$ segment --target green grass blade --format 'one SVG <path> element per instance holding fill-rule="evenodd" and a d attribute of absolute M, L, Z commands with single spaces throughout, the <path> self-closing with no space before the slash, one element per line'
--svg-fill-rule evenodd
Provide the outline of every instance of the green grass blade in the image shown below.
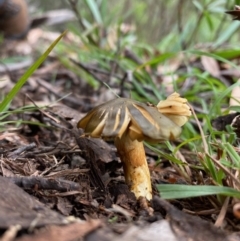
<path fill-rule="evenodd" d="M 228 64 L 233 67 L 237 69 L 239 69 L 239 67 L 237 65 L 230 61 L 222 57 L 212 53 L 196 50 L 187 50 L 183 52 L 194 54 L 200 56 L 206 56 L 211 57 L 224 63 Z"/>
<path fill-rule="evenodd" d="M 234 148 L 230 143 L 225 143 L 224 142 L 223 147 L 227 152 L 230 157 L 231 157 L 232 161 L 239 170 L 240 166 L 240 157 L 239 155 Z"/>
<path fill-rule="evenodd" d="M 101 15 L 100 10 L 96 1 L 94 0 L 86 0 L 86 2 L 94 18 L 97 23 L 102 24 L 103 20 L 102 22 L 102 18 Z"/>
<path fill-rule="evenodd" d="M 44 61 L 52 50 L 60 40 L 65 34 L 65 32 L 61 34 L 50 46 L 37 60 L 25 73 L 18 81 L 15 85 L 7 95 L 4 99 L 0 105 L 0 113 L 6 109 L 6 108 L 10 103 L 19 91 L 24 84 L 25 84 L 28 79 L 34 72 Z"/>
<path fill-rule="evenodd" d="M 221 35 L 217 40 L 217 42 L 216 40 L 214 44 L 213 42 L 213 45 L 215 48 L 228 41 L 233 35 L 235 33 L 238 31 L 240 24 L 238 21 L 234 21 L 236 22 L 232 22 L 228 27 L 229 28 L 226 28 L 224 32 L 223 31 Z"/>
<path fill-rule="evenodd" d="M 232 188 L 220 186 L 207 186 L 203 185 L 199 186 L 186 185 L 170 184 L 160 184 L 156 186 L 160 193 L 160 196 L 164 199 L 176 199 L 187 198 L 203 196 L 212 195 L 221 195 L 233 197 L 240 198 L 240 192 Z"/>
<path fill-rule="evenodd" d="M 0 128 L 2 126 L 8 125 L 6 124 L 10 124 L 21 125 L 19 124 L 33 125 L 47 128 L 51 128 L 49 126 L 43 123 L 42 123 L 35 121 L 29 121 L 21 120 L 15 121 L 16 120 L 12 121 L 6 121 L 2 122 L 1 120 L 0 124 Z"/>
<path fill-rule="evenodd" d="M 149 144 L 145 142 L 143 143 L 150 149 L 162 157 L 176 164 L 182 165 L 183 164 L 181 160 L 179 160 L 172 155 L 168 154 L 163 151 L 159 150 L 158 148 L 154 147 Z"/>
<path fill-rule="evenodd" d="M 239 49 L 233 48 L 235 49 L 218 49 L 214 52 L 212 52 L 216 55 L 225 59 L 234 59 L 239 57 L 240 55 L 240 49 L 238 48 Z"/>
<path fill-rule="evenodd" d="M 143 68 L 147 66 L 150 66 L 161 63 L 176 56 L 176 53 L 164 53 L 157 57 L 152 59 L 137 67 L 136 70 L 142 69 Z"/>
<path fill-rule="evenodd" d="M 173 154 L 175 155 L 180 148 L 185 145 L 189 143 L 191 143 L 195 141 L 200 140 L 202 137 L 200 135 L 196 135 L 198 136 L 195 136 L 192 138 L 186 140 L 182 142 L 180 143 L 182 144 L 180 144 L 174 149 Z"/>

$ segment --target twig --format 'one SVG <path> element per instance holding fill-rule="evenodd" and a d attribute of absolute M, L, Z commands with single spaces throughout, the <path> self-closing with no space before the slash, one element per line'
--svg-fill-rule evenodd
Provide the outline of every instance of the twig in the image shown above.
<path fill-rule="evenodd" d="M 24 168 L 20 167 L 20 165 L 13 161 L 11 161 L 6 158 L 2 159 L 0 159 L 1 167 L 6 166 L 7 166 L 8 163 L 9 167 L 10 165 L 12 169 L 15 169 L 19 172 L 17 173 L 22 173 L 22 174 L 30 176 L 31 174 L 30 172 L 25 169 L 27 168 Z"/>
<path fill-rule="evenodd" d="M 133 221 L 132 220 L 132 218 L 133 214 L 132 214 L 128 211 L 122 207 L 118 205 L 114 204 L 113 204 L 111 208 L 105 209 L 105 211 L 109 212 L 113 212 L 123 214 L 121 215 L 125 216 L 126 220 L 129 222 Z"/>
<path fill-rule="evenodd" d="M 206 154 L 210 159 L 211 157 L 211 159 L 218 167 L 222 169 L 227 176 L 229 175 L 239 186 L 240 188 L 240 182 L 231 172 L 216 159 L 212 157 L 209 153 L 206 153 Z"/>
<path fill-rule="evenodd" d="M 32 98 L 27 94 L 25 94 L 26 96 L 33 104 L 38 110 L 40 112 L 44 115 L 48 117 L 57 123 L 59 123 L 61 122 L 57 119 L 53 117 L 39 107 L 38 107 Z"/>
<path fill-rule="evenodd" d="M 41 176 L 45 175 L 46 174 L 50 171 L 56 167 L 57 167 L 61 164 L 63 163 L 65 156 L 63 156 L 63 158 L 58 162 L 54 165 L 43 171 L 40 175 Z"/>
<path fill-rule="evenodd" d="M 40 176 L 22 177 L 16 176 L 14 177 L 7 177 L 9 180 L 18 186 L 21 187 L 25 189 L 30 189 L 35 188 L 47 190 L 55 190 L 63 192 L 72 191 L 77 191 L 81 190 L 81 186 L 77 183 L 67 180 L 59 179 L 61 178 L 56 179 L 39 177 Z"/>
<path fill-rule="evenodd" d="M 121 80 L 120 85 L 120 91 L 119 95 L 120 97 L 124 97 L 124 84 L 126 79 L 127 81 L 128 73 L 129 72 L 126 72 Z"/>
<path fill-rule="evenodd" d="M 8 155 L 8 157 L 13 159 L 18 158 L 16 157 L 22 153 L 22 152 L 30 150 L 36 147 L 36 143 L 30 143 L 29 145 L 23 146 L 22 146 L 16 150 L 12 152 Z"/>
<path fill-rule="evenodd" d="M 79 62 L 78 62 L 75 60 L 71 58 L 70 57 L 70 61 L 76 65 L 80 67 L 84 70 L 89 74 L 93 76 L 96 80 L 100 82 L 100 84 L 104 86 L 105 84 L 105 82 L 100 79 L 96 74 L 89 70 L 89 68 L 85 65 Z"/>
<path fill-rule="evenodd" d="M 177 22 L 178 32 L 179 36 L 181 36 L 182 30 L 183 32 L 182 21 L 182 14 L 183 4 L 186 2 L 184 1 L 178 1 L 177 8 Z M 180 42 L 182 50 L 185 50 L 186 49 L 186 45 L 183 39 L 181 38 L 180 38 Z"/>
<path fill-rule="evenodd" d="M 42 79 L 38 78 L 40 79 L 37 79 L 37 83 L 46 89 L 57 97 L 63 99 L 65 101 L 67 101 L 77 106 L 86 106 L 87 103 L 81 100 L 82 99 L 77 99 L 70 96 L 59 94 L 52 85 Z"/>
<path fill-rule="evenodd" d="M 133 61 L 139 65 L 145 64 L 144 63 L 133 51 L 128 48 L 125 48 L 124 53 L 124 57 L 125 57 Z"/>
<path fill-rule="evenodd" d="M 47 193 L 47 195 L 43 193 L 41 195 L 49 197 L 56 197 L 56 196 L 60 197 L 64 197 L 80 194 L 84 194 L 83 192 L 79 191 L 66 191 L 68 192 L 55 193 L 53 194 Z"/>
<path fill-rule="evenodd" d="M 86 28 L 83 22 L 79 11 L 78 12 L 77 4 L 78 0 L 68 0 L 68 3 L 69 1 L 71 7 L 75 14 L 78 20 L 78 22 L 80 26 L 83 30 L 86 30 Z"/>
<path fill-rule="evenodd" d="M 70 59 L 71 63 L 72 62 L 83 69 L 84 70 L 89 74 L 91 75 L 104 86 L 106 86 L 106 85 L 106 83 L 99 78 L 94 72 L 98 71 L 100 73 L 107 74 L 108 76 L 111 74 L 101 70 L 100 70 L 96 68 L 88 66 L 82 63 L 78 62 L 75 60 L 71 58 Z M 147 93 L 153 93 L 153 89 L 152 91 L 151 87 L 146 86 L 142 86 L 142 87 L 146 92 Z M 133 85 L 129 88 L 130 91 L 135 88 L 134 82 L 132 80 L 131 82 L 129 82 Z M 114 76 L 120 80 L 122 80 L 122 77 L 118 75 L 115 74 Z M 108 86 L 111 88 L 112 88 L 116 87 L 112 85 L 107 85 Z M 123 72 L 127 72 L 126 71 L 122 69 Z"/>
<path fill-rule="evenodd" d="M 191 36 L 190 36 L 189 40 L 186 44 L 186 47 L 190 47 L 189 46 L 195 37 L 197 32 L 198 32 L 200 24 L 204 16 L 204 12 L 202 12 L 198 15 L 198 19 L 197 22 L 195 26 L 198 26 L 196 27 L 195 27 L 193 31 Z M 211 4 L 211 0 L 208 4 L 207 3 L 205 7 L 204 5 L 204 11 L 207 7 L 207 6 Z"/>
<path fill-rule="evenodd" d="M 18 231 L 22 229 L 21 225 L 20 224 L 16 224 L 16 225 L 9 226 L 9 228 L 5 231 L 1 237 L 1 241 L 8 241 L 17 240 L 14 238 L 16 238 Z"/>
<path fill-rule="evenodd" d="M 188 104 L 196 121 L 198 127 L 200 132 L 200 134 L 202 138 L 204 149 L 205 153 L 208 153 L 208 146 L 206 141 L 205 136 L 200 123 L 193 108 L 190 104 Z"/>
<path fill-rule="evenodd" d="M 230 198 L 228 197 L 226 197 L 226 198 L 220 212 L 214 225 L 215 226 L 219 228 L 223 226 L 223 222 L 226 215 L 229 202 Z"/>
<path fill-rule="evenodd" d="M 121 33 L 120 26 L 118 26 L 117 31 L 118 36 L 117 37 L 117 45 L 116 45 L 117 47 L 113 57 L 112 63 L 113 63 L 110 69 L 111 71 L 110 70 L 109 83 L 113 82 L 112 81 L 112 78 L 115 74 L 117 71 L 117 69 L 119 65 L 117 61 L 117 60 L 119 57 L 121 49 Z"/>

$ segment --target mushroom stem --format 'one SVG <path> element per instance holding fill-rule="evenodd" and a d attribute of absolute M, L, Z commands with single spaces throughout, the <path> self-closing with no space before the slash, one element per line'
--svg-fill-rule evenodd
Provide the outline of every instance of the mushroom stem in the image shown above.
<path fill-rule="evenodd" d="M 130 189 L 135 195 L 137 199 L 141 196 L 149 200 L 153 199 L 152 198 L 152 190 L 150 174 L 148 166 L 146 159 L 144 147 L 142 141 L 135 140 L 131 140 L 128 133 L 125 132 L 120 139 L 118 136 L 115 140 L 115 146 L 117 147 L 118 153 L 123 164 L 124 173 L 126 182 L 130 187 Z"/>

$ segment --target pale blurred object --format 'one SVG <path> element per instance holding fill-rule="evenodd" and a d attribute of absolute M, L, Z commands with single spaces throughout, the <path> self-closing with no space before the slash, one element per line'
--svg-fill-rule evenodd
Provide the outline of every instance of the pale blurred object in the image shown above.
<path fill-rule="evenodd" d="M 67 22 L 76 20 L 75 15 L 72 10 L 66 9 L 61 9 L 49 11 L 41 15 L 30 18 L 27 4 L 25 0 L 0 0 L 0 33 L 3 34 L 4 38 L 17 39 L 21 39 L 25 37 L 30 29 L 38 27 L 42 25 L 49 26 L 55 25 L 59 25 Z"/>
<path fill-rule="evenodd" d="M 240 87 L 239 86 L 235 86 L 232 90 L 229 102 L 229 106 L 239 106 L 240 104 Z M 232 113 L 237 112 L 232 110 L 229 112 Z M 240 85 L 240 79 L 239 78 L 237 82 L 239 83 L 239 85 Z"/>

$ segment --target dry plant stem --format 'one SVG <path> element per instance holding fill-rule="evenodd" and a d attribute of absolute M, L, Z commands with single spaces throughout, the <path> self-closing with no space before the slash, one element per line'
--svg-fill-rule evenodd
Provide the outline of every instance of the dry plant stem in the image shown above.
<path fill-rule="evenodd" d="M 185 2 L 179 1 L 177 7 L 177 21 L 178 33 L 180 36 L 183 31 L 182 20 L 182 18 L 183 6 Z M 183 39 L 180 39 L 180 42 L 182 50 L 185 50 L 186 48 L 186 47 L 185 43 Z"/>
<path fill-rule="evenodd" d="M 211 154 L 207 153 L 206 154 L 210 159 L 211 157 L 211 159 L 217 166 L 223 170 L 225 174 L 231 177 L 235 182 L 237 184 L 240 186 L 240 181 L 233 175 L 235 174 L 233 174 L 224 166 L 222 166 L 224 165 L 220 163 L 219 160 L 217 160 L 211 156 L 209 155 Z"/>
<path fill-rule="evenodd" d="M 220 212 L 214 225 L 219 228 L 223 226 L 223 222 L 225 218 L 227 211 L 227 210 L 229 203 L 230 198 L 228 197 L 226 197 L 226 198 Z"/>
<path fill-rule="evenodd" d="M 6 230 L 1 238 L 1 241 L 8 241 L 15 240 L 15 239 L 17 235 L 18 231 L 22 229 L 21 225 L 17 224 L 18 225 L 13 225 L 11 226 Z"/>
<path fill-rule="evenodd" d="M 196 37 L 197 34 L 199 30 L 199 27 L 195 27 L 187 43 L 186 42 L 186 47 L 189 47 L 190 45 Z M 199 12 L 197 21 L 196 26 L 200 26 L 200 25 L 202 21 L 204 16 L 204 12 Z M 203 5 L 204 8 L 204 11 L 208 9 L 208 5 L 209 6 L 211 2 L 207 3 L 204 7 Z"/>
<path fill-rule="evenodd" d="M 60 121 L 52 116 L 46 112 L 34 102 L 34 100 L 27 94 L 25 94 L 26 96 L 33 104 L 38 110 L 40 112 L 44 115 L 48 117 L 57 123 L 60 123 Z"/>
<path fill-rule="evenodd" d="M 178 158 L 185 164 L 187 164 L 182 166 L 184 167 L 179 169 L 180 174 L 181 174 L 187 179 L 185 180 L 191 181 L 192 173 L 187 161 L 186 160 L 183 154 L 178 150 L 176 153 L 177 158 Z M 177 167 L 177 166 L 178 165 L 174 166 Z"/>
<path fill-rule="evenodd" d="M 115 142 L 116 148 L 117 146 L 118 153 L 123 164 L 124 172 L 126 183 L 130 186 L 130 190 L 135 194 L 136 198 L 143 197 L 149 200 L 153 199 L 152 198 L 152 191 L 150 175 L 149 169 L 147 164 L 143 142 L 140 142 L 137 140 L 132 141 L 129 136 L 128 133 L 124 133 L 121 138 L 116 138 Z"/>

